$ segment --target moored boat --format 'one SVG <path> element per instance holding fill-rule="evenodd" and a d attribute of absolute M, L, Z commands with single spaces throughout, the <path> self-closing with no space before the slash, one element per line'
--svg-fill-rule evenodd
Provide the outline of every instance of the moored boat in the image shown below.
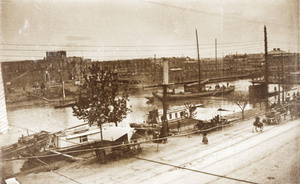
<path fill-rule="evenodd" d="M 102 124 L 102 132 L 97 125 L 90 126 L 86 123 L 73 127 L 69 128 L 65 130 L 54 133 L 43 131 L 30 135 L 20 137 L 17 143 L 3 147 L 1 147 L 0 157 L 3 159 L 26 158 L 27 157 L 46 157 L 48 156 L 53 157 L 53 155 L 61 156 L 61 152 L 62 153 L 72 150 L 72 151 L 81 150 L 85 148 L 90 148 L 93 146 L 99 146 L 101 142 L 106 146 L 120 144 L 130 142 L 133 134 L 135 130 L 125 123 L 119 123 L 117 127 L 114 123 L 106 123 Z"/>
<path fill-rule="evenodd" d="M 166 117 L 169 124 L 177 124 L 179 120 L 180 121 L 186 121 L 191 120 L 191 118 L 195 115 L 194 113 L 197 108 L 204 106 L 201 104 L 193 104 L 195 105 L 180 106 L 172 107 L 167 109 L 167 112 Z M 162 125 L 163 115 L 163 110 L 161 109 L 155 109 L 151 111 L 149 111 L 147 122 L 149 124 L 156 124 L 160 126 Z"/>
<path fill-rule="evenodd" d="M 102 134 L 102 140 L 108 142 L 130 142 L 130 140 L 134 132 L 134 129 L 129 126 L 129 124 L 123 123 L 118 124 L 118 126 L 115 125 L 115 123 L 104 123 L 102 126 L 102 131 L 100 131 L 100 129 L 97 125 L 89 126 L 88 124 L 84 124 L 79 126 L 73 127 L 61 132 L 55 134 L 53 141 L 53 143 L 54 147 L 58 150 L 65 150 L 73 148 L 82 146 L 83 145 L 92 144 L 101 140 L 101 132 Z"/>
<path fill-rule="evenodd" d="M 229 94 L 235 90 L 235 86 L 230 86 L 226 87 L 222 87 L 215 89 L 211 90 L 209 89 L 204 91 L 198 92 L 187 92 L 185 89 L 185 92 L 180 92 L 176 93 L 176 92 L 167 93 L 166 100 L 178 100 L 193 99 L 202 97 L 217 96 Z M 163 96 L 163 94 L 159 92 L 152 92 L 153 96 L 160 100 L 162 100 Z"/>

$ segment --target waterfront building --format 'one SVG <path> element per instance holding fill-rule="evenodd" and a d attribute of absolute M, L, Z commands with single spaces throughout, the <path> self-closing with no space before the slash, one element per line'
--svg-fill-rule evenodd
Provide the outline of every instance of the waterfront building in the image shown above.
<path fill-rule="evenodd" d="M 82 75 L 94 61 L 80 57 L 67 57 L 66 51 L 52 51 L 46 53 L 46 57 L 38 60 L 11 61 L 2 63 L 3 81 L 5 92 L 10 94 L 16 91 L 21 91 L 25 93 L 37 93 L 42 92 L 47 89 L 53 91 L 57 91 L 61 90 L 63 81 L 68 91 L 75 91 L 83 78 Z M 162 64 L 163 59 L 167 60 L 169 65 L 169 83 L 180 83 L 193 81 L 197 81 L 199 77 L 198 61 L 188 57 L 170 57 L 168 58 L 152 58 L 103 61 L 99 61 L 100 68 L 113 70 L 119 73 L 119 78 L 122 82 L 130 85 L 130 88 L 135 88 L 142 89 L 143 87 L 161 84 L 163 79 Z M 264 68 L 264 53 L 256 54 L 229 54 L 224 57 L 215 59 L 213 58 L 204 58 L 200 60 L 201 80 L 227 77 L 238 76 L 248 74 L 257 77 L 263 76 Z M 283 64 L 283 69 L 286 73 L 291 72 L 295 72 L 299 70 L 299 54 L 294 54 L 286 52 L 276 48 L 269 52 L 269 70 L 272 75 L 278 75 L 279 66 Z M 19 97 L 25 99 L 26 94 Z"/>

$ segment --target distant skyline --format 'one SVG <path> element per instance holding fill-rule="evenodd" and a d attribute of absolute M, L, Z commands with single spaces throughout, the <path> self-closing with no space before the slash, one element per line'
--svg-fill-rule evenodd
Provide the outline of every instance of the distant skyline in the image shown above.
<path fill-rule="evenodd" d="M 94 60 L 111 60 L 140 58 L 159 57 L 197 57 L 195 28 L 198 32 L 200 58 L 215 58 L 215 39 L 217 39 L 217 55 L 221 57 L 229 54 L 264 53 L 264 24 L 267 28 L 268 40 L 268 50 L 279 48 L 284 51 L 299 52 L 299 0 L 272 0 L 268 1 L 254 0 L 190 0 L 182 1 L 160 0 L 154 1 L 144 0 L 14 0 L 1 0 L 1 48 L 0 61 L 14 61 L 36 59 L 41 59 L 46 56 L 46 51 L 66 50 L 68 57 L 76 56 Z"/>

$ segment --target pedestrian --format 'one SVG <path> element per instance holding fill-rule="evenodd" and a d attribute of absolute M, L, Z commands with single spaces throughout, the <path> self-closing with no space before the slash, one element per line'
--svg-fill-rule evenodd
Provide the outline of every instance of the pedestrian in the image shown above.
<path fill-rule="evenodd" d="M 181 124 L 180 119 L 177 124 L 178 133 L 181 129 Z"/>
<path fill-rule="evenodd" d="M 202 141 L 204 144 L 208 144 L 208 142 L 207 133 L 205 132 L 203 132 L 203 137 Z"/>

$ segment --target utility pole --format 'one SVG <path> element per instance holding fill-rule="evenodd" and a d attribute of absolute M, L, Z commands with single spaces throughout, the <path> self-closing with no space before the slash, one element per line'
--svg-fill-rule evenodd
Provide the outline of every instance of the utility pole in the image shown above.
<path fill-rule="evenodd" d="M 217 39 L 215 39 L 215 60 L 216 70 L 216 74 L 218 74 L 218 67 L 217 54 Z M 217 77 L 218 77 L 218 76 L 217 75 Z"/>
<path fill-rule="evenodd" d="M 163 138 L 168 136 L 169 134 L 169 130 L 167 116 L 167 88 L 169 84 L 169 72 L 168 60 L 167 60 L 163 58 L 163 85 L 162 83 L 163 89 L 163 96 L 162 100 L 163 110 L 162 123 L 162 127 L 160 135 L 160 138 Z"/>
<path fill-rule="evenodd" d="M 280 78 L 280 73 L 279 62 L 277 65 L 278 77 L 277 75 L 278 81 L 278 104 L 280 104 L 281 99 L 280 101 L 281 96 L 280 92 L 281 94 L 280 85 L 281 87 L 280 83 L 281 79 Z"/>
<path fill-rule="evenodd" d="M 61 66 L 59 67 L 61 67 L 60 71 L 61 77 L 62 87 L 62 91 L 63 95 L 62 93 L 63 101 L 62 102 L 64 106 L 65 100 L 65 93 L 64 80 L 64 76 L 63 78 L 64 72 L 63 74 L 64 70 L 64 59 L 61 59 Z"/>
<path fill-rule="evenodd" d="M 265 51 L 265 74 L 264 78 L 265 77 L 266 93 L 267 95 L 268 93 L 268 83 L 269 85 L 268 76 L 268 50 L 267 43 L 268 45 L 267 38 L 267 30 L 265 25 L 264 27 L 264 35 Z"/>
<path fill-rule="evenodd" d="M 201 69 L 200 56 L 199 51 L 198 38 L 197 29 L 194 31 L 196 31 L 196 35 L 197 49 L 198 63 L 198 68 L 199 78 L 199 82 L 198 91 L 201 92 L 202 91 L 201 82 Z"/>
<path fill-rule="evenodd" d="M 236 71 L 232 72 L 236 74 L 236 72 L 238 64 L 238 58 L 237 53 L 236 51 L 236 56 L 234 70 Z"/>
<path fill-rule="evenodd" d="M 222 65 L 221 63 L 222 67 L 222 78 L 225 78 L 224 77 L 224 57 L 222 52 L 222 61 L 221 59 Z M 222 80 L 223 80 L 224 79 L 222 79 Z"/>
<path fill-rule="evenodd" d="M 282 52 L 281 54 L 282 58 L 281 63 L 281 77 L 282 91 L 282 103 L 283 105 L 285 100 L 284 99 L 284 91 L 285 93 L 284 87 L 285 89 L 284 80 L 284 76 L 283 63 L 284 57 Z"/>

